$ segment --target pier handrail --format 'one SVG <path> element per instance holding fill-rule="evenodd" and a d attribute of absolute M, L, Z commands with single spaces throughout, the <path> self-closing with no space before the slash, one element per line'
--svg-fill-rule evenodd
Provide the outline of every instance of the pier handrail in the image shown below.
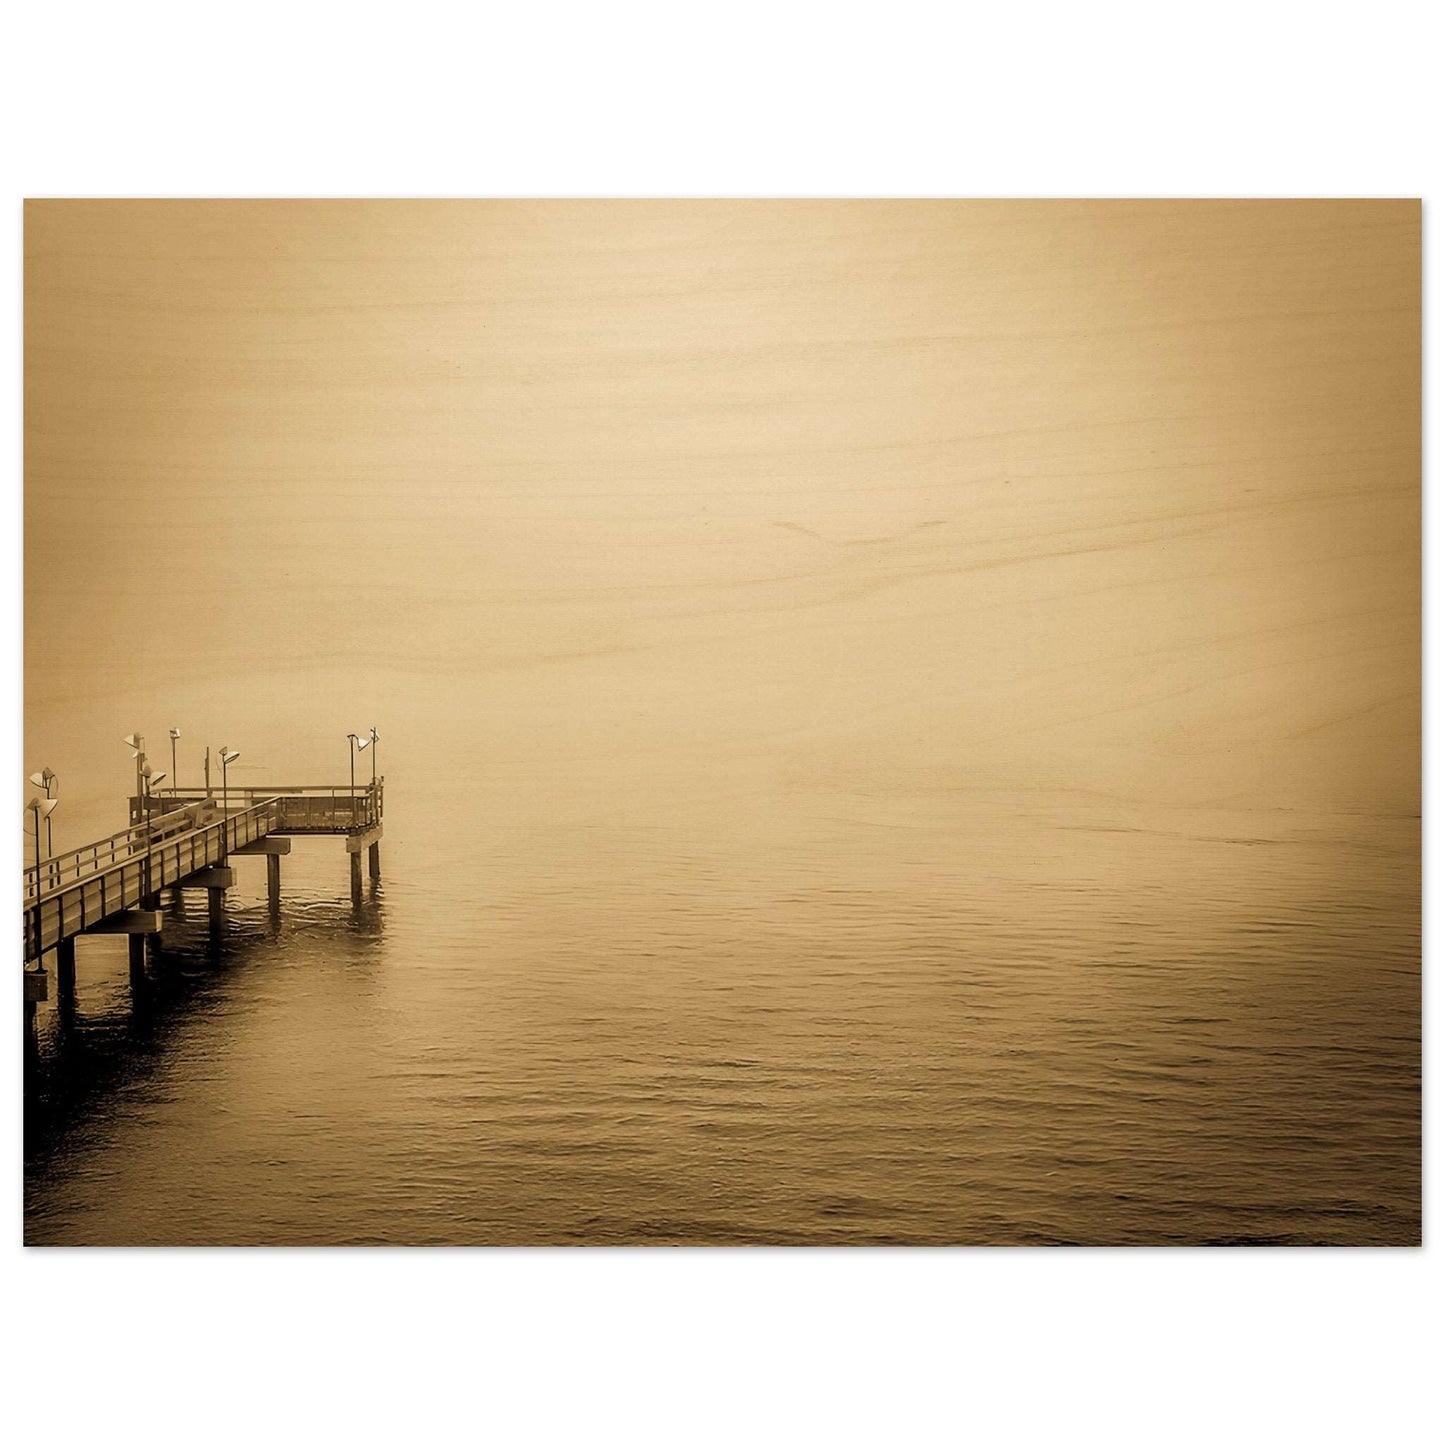
<path fill-rule="evenodd" d="M 376 826 L 382 818 L 385 778 L 378 778 L 375 783 L 358 784 L 354 790 L 348 785 L 304 785 L 291 787 L 269 784 L 265 788 L 231 787 L 227 789 L 227 799 L 248 804 L 258 799 L 279 798 L 285 811 L 287 803 L 294 803 L 291 813 L 301 815 L 278 823 L 278 831 L 315 831 L 319 821 L 322 831 L 333 831 L 339 821 L 348 831 L 362 831 Z M 166 796 L 173 806 L 185 806 L 203 800 L 220 805 L 215 794 L 206 795 L 203 790 L 181 790 Z M 325 802 L 327 808 L 317 807 Z"/>
<path fill-rule="evenodd" d="M 44 879 L 46 887 L 53 888 L 59 882 L 67 882 L 82 876 L 90 876 L 99 870 L 103 858 L 106 864 L 131 858 L 144 850 L 146 840 L 152 841 L 161 834 L 162 821 L 172 824 L 164 833 L 175 831 L 176 813 L 158 816 L 151 824 L 139 823 L 101 840 L 43 859 L 40 864 L 27 864 L 24 870 L 26 902 L 30 901 L 37 892 L 37 879 Z"/>
<path fill-rule="evenodd" d="M 266 834 L 278 815 L 281 799 L 271 798 L 249 808 L 219 816 L 207 815 L 189 828 L 173 831 L 149 848 L 139 848 L 102 866 L 62 880 L 58 887 L 27 898 L 23 912 L 27 958 L 38 957 L 55 941 L 47 936 L 46 919 L 59 937 L 69 936 L 128 906 L 167 883 L 167 868 L 184 853 L 193 863 L 198 851 L 204 859 L 211 857 L 213 842 L 221 840 L 214 856 L 221 859 L 250 839 Z M 86 899 L 99 884 L 99 911 L 86 920 Z M 117 877 L 118 886 L 107 889 L 107 881 Z M 78 898 L 79 919 L 70 912 Z M 152 876 L 153 865 L 160 877 Z"/>
<path fill-rule="evenodd" d="M 265 834 L 342 834 L 348 836 L 348 851 L 358 858 L 361 846 L 375 847 L 381 830 L 384 778 L 359 785 L 312 785 L 227 788 L 221 798 L 201 788 L 130 798 L 132 825 L 108 837 L 23 868 L 23 891 L 27 946 L 39 957 L 52 930 L 66 938 L 68 910 L 78 908 L 80 931 L 97 922 L 92 916 L 87 924 L 87 899 L 93 913 L 92 889 L 99 883 L 99 907 L 126 908 L 143 881 L 140 897 L 155 891 L 152 876 L 169 881 L 177 859 L 217 854 L 223 860 L 230 851 Z M 120 891 L 106 883 L 119 873 Z"/>
<path fill-rule="evenodd" d="M 329 785 L 304 785 L 290 786 L 275 784 L 268 784 L 263 787 L 249 787 L 242 785 L 231 785 L 226 792 L 237 797 L 256 796 L 350 796 L 352 791 L 347 784 Z M 175 799 L 187 804 L 202 800 L 220 803 L 220 794 L 213 791 L 209 794 L 203 789 L 182 789 L 156 796 L 157 802 Z M 354 796 L 360 798 L 375 791 L 379 794 L 385 779 L 378 779 L 376 783 L 357 783 Z"/>
<path fill-rule="evenodd" d="M 194 817 L 190 813 L 174 810 L 159 815 L 148 824 L 143 822 L 98 841 L 43 860 L 39 866 L 28 864 L 24 871 L 24 906 L 28 908 L 78 881 L 92 879 L 123 865 L 174 834 L 222 820 Z M 255 811 L 278 798 L 269 797 L 245 811 Z M 212 801 L 203 794 L 199 802 Z"/>

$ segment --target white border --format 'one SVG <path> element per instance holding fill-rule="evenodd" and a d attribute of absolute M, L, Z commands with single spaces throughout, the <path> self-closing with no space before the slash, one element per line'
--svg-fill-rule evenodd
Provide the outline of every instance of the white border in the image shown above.
<path fill-rule="evenodd" d="M 241 7 L 172 4 L 32 6 L 13 28 L 5 106 L 9 335 L 7 515 L 18 522 L 20 195 L 1426 195 L 1427 271 L 1440 254 L 1429 202 L 1440 195 L 1430 122 L 1438 53 L 1421 4 L 1378 3 L 1347 15 L 1305 4 L 929 6 L 591 4 L 348 6 L 264 1 Z M 1439 1350 L 1439 1209 L 1429 1208 L 1424 1252 L 1031 1251 L 73 1252 L 19 1250 L 18 1048 L 7 1036 L 6 1158 L 13 1163 L 3 1263 L 11 1428 L 58 1441 L 133 1430 L 155 1440 L 452 1438 L 686 1440 L 1390 1440 L 1422 1437 Z M 8 677 L 19 681 L 19 537 L 5 529 Z M 19 758 L 19 702 L 1 713 L 11 763 Z M 1427 1071 L 1429 1143 L 1438 1143 L 1435 1072 Z M 1439 1035 L 1438 991 L 1427 990 L 1427 1038 Z M 1427 637 L 1436 636 L 1437 594 L 1427 591 Z M 1427 371 L 1428 417 L 1438 417 L 1439 388 Z M 1427 507 L 1427 544 L 1439 556 L 1435 509 Z M 0 861 L 14 877 L 20 829 Z M 1427 898 L 1440 872 L 1427 846 Z"/>

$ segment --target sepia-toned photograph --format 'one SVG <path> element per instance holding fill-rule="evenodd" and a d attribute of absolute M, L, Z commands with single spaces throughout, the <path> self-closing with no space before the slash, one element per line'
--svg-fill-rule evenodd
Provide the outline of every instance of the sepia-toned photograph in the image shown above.
<path fill-rule="evenodd" d="M 23 213 L 23 1240 L 29 1246 L 1412 1246 L 1421 1245 L 1421 202 L 1409 199 L 155 199 L 31 199 Z"/>

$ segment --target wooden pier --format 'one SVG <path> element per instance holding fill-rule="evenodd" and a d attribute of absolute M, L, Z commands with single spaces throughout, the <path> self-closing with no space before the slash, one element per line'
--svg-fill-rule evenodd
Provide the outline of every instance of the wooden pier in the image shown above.
<path fill-rule="evenodd" d="M 181 790 L 130 799 L 131 826 L 122 832 L 27 867 L 24 876 L 24 968 L 27 1023 L 33 1016 L 36 1002 L 49 996 L 44 956 L 53 951 L 60 990 L 74 989 L 75 939 L 84 934 L 123 933 L 129 936 L 131 977 L 143 976 L 146 938 L 162 932 L 161 891 L 205 890 L 213 928 L 223 920 L 225 892 L 234 885 L 234 859 L 257 856 L 266 858 L 269 906 L 279 909 L 281 859 L 290 852 L 292 836 L 339 835 L 345 840 L 353 904 L 362 899 L 361 854 L 367 852 L 371 878 L 380 877 L 380 843 L 383 832 L 384 779 L 354 787 L 227 788 L 221 798 L 202 790 Z"/>

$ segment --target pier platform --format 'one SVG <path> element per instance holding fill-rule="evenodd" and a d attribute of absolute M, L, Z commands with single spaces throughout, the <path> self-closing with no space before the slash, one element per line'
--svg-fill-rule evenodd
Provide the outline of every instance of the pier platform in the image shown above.
<path fill-rule="evenodd" d="M 353 901 L 361 897 L 361 852 L 368 852 L 372 878 L 380 876 L 379 847 L 383 830 L 383 781 L 356 787 L 311 786 L 259 789 L 227 789 L 222 797 L 199 790 L 183 790 L 130 800 L 130 828 L 24 869 L 24 957 L 26 964 L 41 964 L 46 951 L 57 951 L 62 969 L 73 965 L 74 939 L 83 933 L 128 932 L 137 944 L 148 933 L 162 889 L 205 888 L 209 893 L 213 921 L 220 915 L 225 891 L 234 881 L 229 859 L 259 855 L 267 857 L 268 894 L 274 906 L 279 902 L 280 864 L 293 835 L 341 835 L 347 842 Z M 43 980 L 35 986 L 27 978 L 27 996 L 44 996 Z"/>

